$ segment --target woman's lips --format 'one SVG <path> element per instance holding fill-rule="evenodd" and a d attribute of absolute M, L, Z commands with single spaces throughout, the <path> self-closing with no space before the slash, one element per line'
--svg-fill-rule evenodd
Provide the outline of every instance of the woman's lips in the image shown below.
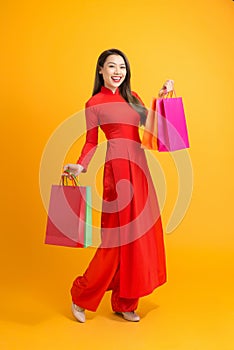
<path fill-rule="evenodd" d="M 119 77 L 116 76 L 112 76 L 111 79 L 115 82 L 120 82 L 122 78 L 122 77 L 117 76 Z"/>

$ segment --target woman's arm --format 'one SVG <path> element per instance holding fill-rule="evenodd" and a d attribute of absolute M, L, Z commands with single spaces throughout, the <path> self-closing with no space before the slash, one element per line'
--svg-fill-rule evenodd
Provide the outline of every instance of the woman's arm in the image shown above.
<path fill-rule="evenodd" d="M 64 171 L 68 170 L 76 176 L 77 176 L 82 172 L 86 172 L 90 161 L 96 150 L 98 143 L 98 129 L 99 123 L 97 113 L 95 109 L 95 106 L 90 106 L 88 102 L 86 105 L 85 113 L 86 121 L 86 140 L 81 152 L 79 159 L 78 159 L 76 164 L 68 164 L 64 166 Z M 63 175 L 67 175 L 66 173 Z"/>
<path fill-rule="evenodd" d="M 96 109 L 95 106 L 90 106 L 87 102 L 85 111 L 86 121 L 86 141 L 81 152 L 81 154 L 78 160 L 77 159 L 77 164 L 79 164 L 83 166 L 83 172 L 87 172 L 88 165 L 96 150 L 98 143 L 98 130 L 99 122 Z"/>

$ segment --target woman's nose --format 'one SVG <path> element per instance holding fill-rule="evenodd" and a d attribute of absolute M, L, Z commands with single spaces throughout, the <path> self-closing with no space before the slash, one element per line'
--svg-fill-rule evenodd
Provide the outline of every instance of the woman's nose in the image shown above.
<path fill-rule="evenodd" d="M 115 69 L 115 74 L 121 74 L 121 69 L 120 68 L 116 66 Z"/>

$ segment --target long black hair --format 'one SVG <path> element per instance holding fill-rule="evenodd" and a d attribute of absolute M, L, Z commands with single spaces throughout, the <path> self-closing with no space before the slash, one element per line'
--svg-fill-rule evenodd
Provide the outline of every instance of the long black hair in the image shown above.
<path fill-rule="evenodd" d="M 125 54 L 121 51 L 113 48 L 114 49 L 108 49 L 101 53 L 97 61 L 94 86 L 92 96 L 100 92 L 101 88 L 104 84 L 103 75 L 99 73 L 101 67 L 103 67 L 106 60 L 108 56 L 113 55 L 117 55 L 121 56 L 124 60 L 126 67 L 126 75 L 124 80 L 119 87 L 119 91 L 122 97 L 139 113 L 140 117 L 140 124 L 145 125 L 147 110 L 136 97 L 132 95 L 130 82 L 131 74 L 130 65 L 128 60 Z"/>

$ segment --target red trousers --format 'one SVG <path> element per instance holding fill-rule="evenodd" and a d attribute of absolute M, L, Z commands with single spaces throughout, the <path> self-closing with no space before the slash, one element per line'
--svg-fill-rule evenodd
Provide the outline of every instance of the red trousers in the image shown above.
<path fill-rule="evenodd" d="M 108 290 L 112 290 L 111 302 L 113 311 L 118 312 L 126 312 L 136 310 L 138 303 L 138 298 L 133 299 L 120 297 L 119 292 L 119 263 L 120 247 L 116 247 L 112 248 L 98 248 L 86 271 L 83 276 L 80 276 L 76 278 L 71 289 L 72 301 L 77 305 L 85 309 L 95 312 L 104 294 Z"/>

